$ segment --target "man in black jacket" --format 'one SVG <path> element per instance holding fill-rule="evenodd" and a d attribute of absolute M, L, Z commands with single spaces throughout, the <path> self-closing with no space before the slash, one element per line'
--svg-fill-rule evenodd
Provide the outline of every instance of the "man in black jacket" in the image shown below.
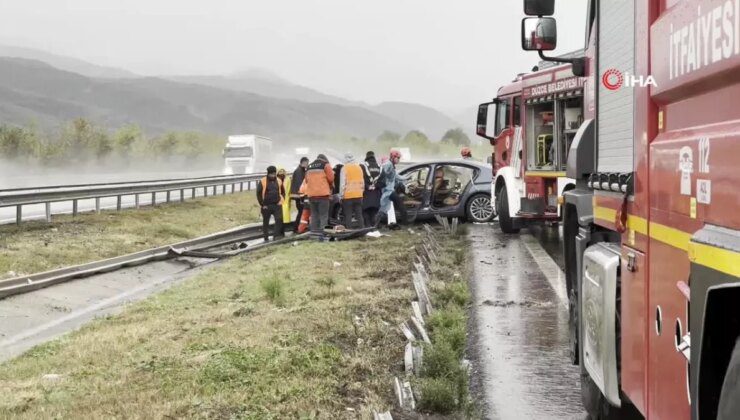
<path fill-rule="evenodd" d="M 267 176 L 261 179 L 260 183 L 258 183 L 256 192 L 263 219 L 263 237 L 265 241 L 269 241 L 269 226 L 270 218 L 273 217 L 275 221 L 274 239 L 279 239 L 284 237 L 282 214 L 282 204 L 285 197 L 285 191 L 282 181 L 277 176 L 277 170 L 275 166 L 269 166 L 267 169 Z"/>
<path fill-rule="evenodd" d="M 366 158 L 362 165 L 365 182 L 365 189 L 362 203 L 364 223 L 365 227 L 378 226 L 378 213 L 380 205 L 380 200 L 385 183 L 384 177 L 375 157 L 374 152 L 370 151 L 366 153 Z"/>
<path fill-rule="evenodd" d="M 304 180 L 306 171 L 309 164 L 309 159 L 306 157 L 302 157 L 298 166 L 293 173 L 290 185 L 290 199 L 295 201 L 297 212 L 296 219 L 294 223 L 293 232 L 297 232 L 304 207 L 304 199 L 300 191 L 302 185 Z"/>

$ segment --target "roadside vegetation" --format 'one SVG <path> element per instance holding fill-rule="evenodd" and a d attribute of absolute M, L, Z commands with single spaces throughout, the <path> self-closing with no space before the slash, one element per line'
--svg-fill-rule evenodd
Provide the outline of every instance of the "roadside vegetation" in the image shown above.
<path fill-rule="evenodd" d="M 97 124 L 89 119 L 77 118 L 52 131 L 45 131 L 32 124 L 27 126 L 0 125 L 0 159 L 46 167 L 62 166 L 72 164 L 96 164 L 113 163 L 117 166 L 146 162 L 172 163 L 186 168 L 194 162 L 219 162 L 225 142 L 225 135 L 192 131 L 172 131 L 154 135 L 148 134 L 136 125 L 128 125 L 112 130 Z M 490 145 L 475 145 L 461 128 L 452 128 L 445 133 L 441 139 L 429 139 L 425 133 L 414 129 L 405 134 L 385 131 L 375 138 L 360 138 L 340 134 L 318 137 L 314 136 L 280 139 L 282 144 L 288 148 L 310 146 L 312 155 L 319 153 L 314 145 L 328 145 L 341 152 L 350 151 L 362 157 L 367 150 L 374 150 L 380 155 L 387 154 L 391 148 L 410 147 L 414 159 L 434 157 L 457 158 L 462 146 L 470 146 L 476 158 L 482 160 L 490 154 Z"/>
<path fill-rule="evenodd" d="M 409 303 L 413 296 L 410 269 L 416 235 L 401 231 L 379 239 L 368 238 L 335 243 L 304 242 L 256 251 L 207 269 L 190 280 L 127 308 L 123 313 L 94 321 L 80 330 L 33 349 L 19 357 L 0 366 L 0 418 L 190 418 L 237 418 L 260 419 L 305 418 L 369 418 L 374 410 L 394 410 L 393 376 L 402 375 L 405 340 L 397 326 L 409 316 Z"/>
<path fill-rule="evenodd" d="M 477 408 L 471 400 L 469 393 L 469 372 L 463 361 L 466 349 L 466 332 L 470 297 L 467 281 L 470 275 L 470 266 L 467 256 L 468 243 L 462 227 L 460 233 L 442 242 L 443 251 L 438 254 L 439 263 L 434 270 L 430 293 L 435 310 L 426 320 L 432 344 L 424 347 L 422 368 L 414 387 L 419 393 L 418 409 L 423 412 L 451 415 L 455 417 L 468 418 L 479 418 Z"/>
<path fill-rule="evenodd" d="M 0 278 L 18 276 L 117 256 L 185 240 L 260 220 L 259 209 L 253 190 L 240 193 L 191 199 L 181 203 L 159 204 L 155 207 L 147 206 L 136 209 L 125 209 L 121 211 L 104 211 L 99 214 L 83 212 L 76 217 L 69 215 L 55 215 L 50 224 L 43 221 L 30 221 L 17 225 L 0 225 Z"/>
<path fill-rule="evenodd" d="M 103 162 L 109 160 L 120 162 L 147 160 L 167 161 L 173 159 L 179 159 L 186 163 L 202 159 L 204 156 L 220 158 L 225 141 L 225 137 L 194 131 L 173 131 L 158 135 L 148 135 L 135 125 L 127 125 L 112 131 L 83 118 L 77 118 L 65 124 L 53 132 L 46 132 L 33 125 L 23 127 L 4 124 L 0 126 L 0 158 L 44 165 L 59 165 L 73 163 Z"/>

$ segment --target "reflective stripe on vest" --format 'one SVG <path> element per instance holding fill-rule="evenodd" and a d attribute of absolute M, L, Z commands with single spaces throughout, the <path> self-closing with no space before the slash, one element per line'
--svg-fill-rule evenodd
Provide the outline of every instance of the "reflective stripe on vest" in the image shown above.
<path fill-rule="evenodd" d="M 348 164 L 344 166 L 345 174 L 345 186 L 343 199 L 363 198 L 364 190 L 364 182 L 363 171 L 359 164 Z"/>
<path fill-rule="evenodd" d="M 283 205 L 284 197 L 281 191 L 282 191 L 283 182 L 280 178 L 276 178 L 276 179 L 278 186 L 279 205 Z M 262 198 L 264 202 L 264 200 L 266 195 L 267 183 L 267 177 L 263 177 L 261 180 L 262 190 Z"/>

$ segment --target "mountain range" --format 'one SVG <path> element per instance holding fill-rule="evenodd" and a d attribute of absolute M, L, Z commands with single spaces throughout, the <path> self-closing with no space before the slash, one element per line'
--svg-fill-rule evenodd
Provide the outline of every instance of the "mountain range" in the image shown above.
<path fill-rule="evenodd" d="M 386 129 L 402 134 L 413 129 L 423 131 L 433 140 L 440 139 L 446 130 L 462 125 L 443 113 L 424 105 L 401 102 L 386 102 L 374 105 L 342 98 L 289 82 L 267 70 L 253 69 L 228 75 L 144 77 L 123 69 L 101 66 L 77 59 L 26 48 L 0 46 L 0 122 L 15 124 L 35 123 L 43 127 L 54 127 L 73 118 L 84 117 L 111 128 L 131 123 L 139 125 L 148 132 L 157 133 L 169 130 L 199 130 L 222 134 L 253 132 L 275 137 L 316 138 L 337 134 L 373 138 Z"/>

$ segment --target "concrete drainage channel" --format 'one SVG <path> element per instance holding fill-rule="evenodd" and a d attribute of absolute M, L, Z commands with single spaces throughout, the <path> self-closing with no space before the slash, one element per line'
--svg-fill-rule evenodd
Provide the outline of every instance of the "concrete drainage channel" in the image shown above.
<path fill-rule="evenodd" d="M 109 259 L 17 278 L 0 281 L 0 361 L 16 356 L 36 345 L 47 341 L 79 327 L 97 317 L 117 312 L 127 303 L 145 298 L 196 274 L 205 266 L 223 258 L 273 245 L 302 239 L 307 236 L 290 236 L 282 240 L 262 244 L 261 224 L 253 224 L 244 227 L 232 229 L 183 242 Z"/>

